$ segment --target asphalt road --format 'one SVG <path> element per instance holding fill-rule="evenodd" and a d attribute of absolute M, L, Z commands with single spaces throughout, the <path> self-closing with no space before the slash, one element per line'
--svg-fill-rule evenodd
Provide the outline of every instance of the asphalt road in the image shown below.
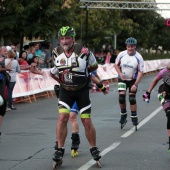
<path fill-rule="evenodd" d="M 111 84 L 109 94 L 105 96 L 101 93 L 91 93 L 92 105 L 92 119 L 97 132 L 97 145 L 102 152 L 102 157 L 101 161 L 103 170 L 109 170 L 169 170 L 170 166 L 170 155 L 167 151 L 168 147 L 168 140 L 166 128 L 166 119 L 164 111 L 161 109 L 160 104 L 157 98 L 157 93 L 158 85 L 156 87 L 151 95 L 151 100 L 149 104 L 145 103 L 142 99 L 142 95 L 148 87 L 155 74 L 143 78 L 139 86 L 137 95 L 139 122 L 138 131 L 135 131 L 130 119 L 130 114 L 129 105 L 127 105 L 128 115 L 128 121 L 125 127 L 121 131 L 119 122 L 120 116 L 119 111 L 117 85 L 116 83 Z M 16 105 L 18 109 L 15 111 L 9 111 L 4 118 L 2 129 L 2 135 L 0 138 L 0 170 L 52 170 L 53 161 L 52 160 L 54 150 L 55 138 L 55 127 L 58 115 L 57 108 L 57 102 L 56 98 L 52 98 L 48 99 L 40 99 L 31 104 L 27 103 L 21 103 Z M 80 134 L 81 142 L 78 157 L 72 159 L 70 154 L 71 136 L 70 123 L 68 123 L 68 134 L 65 146 L 65 154 L 63 160 L 63 165 L 59 169 L 68 170 L 84 170 L 89 169 L 91 170 L 98 169 L 90 154 L 88 143 L 84 134 L 84 130 L 79 117 L 78 118 L 80 125 Z"/>

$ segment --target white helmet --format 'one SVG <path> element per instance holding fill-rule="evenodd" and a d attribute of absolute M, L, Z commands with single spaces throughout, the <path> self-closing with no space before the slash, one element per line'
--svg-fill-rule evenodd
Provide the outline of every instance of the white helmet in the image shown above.
<path fill-rule="evenodd" d="M 0 94 L 0 105 L 1 107 L 4 103 L 4 100 Z"/>

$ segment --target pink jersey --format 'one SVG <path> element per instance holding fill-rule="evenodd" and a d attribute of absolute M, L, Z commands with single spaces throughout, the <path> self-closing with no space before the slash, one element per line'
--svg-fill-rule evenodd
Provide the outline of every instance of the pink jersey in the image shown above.
<path fill-rule="evenodd" d="M 166 69 L 163 69 L 158 73 L 157 78 L 160 79 L 158 80 L 163 79 L 164 82 L 170 86 L 170 70 L 169 70 L 165 68 Z"/>

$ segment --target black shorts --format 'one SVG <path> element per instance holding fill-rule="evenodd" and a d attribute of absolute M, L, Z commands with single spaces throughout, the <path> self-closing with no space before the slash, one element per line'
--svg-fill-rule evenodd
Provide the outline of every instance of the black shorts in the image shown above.
<path fill-rule="evenodd" d="M 75 101 L 77 104 L 81 115 L 82 112 L 83 113 L 89 113 L 87 114 L 91 113 L 91 103 L 89 95 L 89 88 L 87 87 L 80 89 L 82 90 L 74 91 L 70 91 L 66 90 L 61 87 L 60 89 L 59 96 L 59 108 L 61 108 L 61 106 L 68 109 L 69 110 L 71 109 Z"/>
<path fill-rule="evenodd" d="M 133 93 L 136 94 L 137 90 L 135 92 L 131 92 L 131 88 L 134 84 L 136 80 L 128 80 L 130 81 L 118 79 L 118 83 L 121 82 L 126 84 L 126 90 L 129 89 L 129 93 Z"/>

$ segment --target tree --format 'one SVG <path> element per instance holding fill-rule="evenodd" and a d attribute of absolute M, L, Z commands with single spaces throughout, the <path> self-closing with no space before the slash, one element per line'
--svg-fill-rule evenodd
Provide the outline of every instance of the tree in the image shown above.
<path fill-rule="evenodd" d="M 68 7 L 65 5 L 66 1 L 67 0 L 16 0 L 8 1 L 6 0 L 2 2 L 4 9 L 0 16 L 0 37 L 3 37 L 7 42 L 7 40 L 15 38 L 22 39 L 24 36 L 31 40 L 33 36 L 37 37 L 46 38 L 56 35 L 57 31 L 66 20 L 67 22 L 67 11 Z"/>

